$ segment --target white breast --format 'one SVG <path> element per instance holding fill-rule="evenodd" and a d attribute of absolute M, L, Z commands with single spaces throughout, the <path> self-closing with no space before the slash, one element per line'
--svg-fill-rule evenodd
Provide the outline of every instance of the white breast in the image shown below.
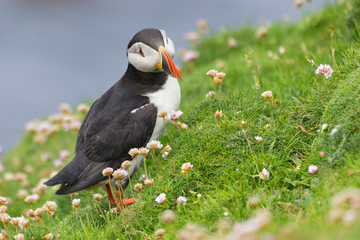
<path fill-rule="evenodd" d="M 173 111 L 177 111 L 179 107 L 181 99 L 181 92 L 179 84 L 177 79 L 169 76 L 166 82 L 161 89 L 156 92 L 144 95 L 149 97 L 150 103 L 154 104 L 157 108 L 158 112 L 165 111 L 169 114 Z M 170 124 L 170 120 L 166 120 L 165 125 L 166 125 L 164 129 L 164 123 L 162 118 L 157 118 L 154 130 L 150 140 L 157 140 L 161 138 L 165 131 L 165 128 Z"/>

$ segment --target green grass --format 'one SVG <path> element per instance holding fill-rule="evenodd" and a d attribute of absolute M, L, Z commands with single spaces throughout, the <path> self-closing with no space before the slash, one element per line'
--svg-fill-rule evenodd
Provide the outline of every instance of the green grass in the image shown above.
<path fill-rule="evenodd" d="M 205 228 L 208 235 L 222 239 L 224 221 L 232 229 L 232 224 L 249 219 L 261 209 L 270 213 L 272 217 L 271 223 L 258 233 L 259 238 L 273 235 L 280 239 L 356 239 L 360 231 L 360 221 L 357 217 L 352 224 L 341 221 L 334 223 L 328 219 L 332 209 L 331 200 L 336 194 L 349 187 L 360 188 L 360 153 L 357 146 L 360 141 L 360 99 L 359 94 L 360 72 L 359 68 L 360 54 L 356 24 L 360 7 L 356 1 L 351 4 L 328 6 L 320 12 L 307 16 L 298 23 L 290 25 L 275 24 L 269 27 L 267 36 L 263 38 L 256 37 L 256 29 L 248 26 L 205 38 L 195 47 L 200 53 L 200 57 L 196 62 L 186 63 L 182 70 L 182 109 L 185 113 L 180 120 L 188 125 L 187 131 L 171 126 L 160 141 L 173 147 L 168 160 L 161 158 L 156 162 L 150 160 L 148 167 L 155 184 L 150 188 L 145 186 L 140 196 L 128 188 L 124 195 L 138 197 L 137 202 L 118 214 L 110 214 L 107 198 L 103 198 L 98 207 L 92 197 L 92 193 L 105 193 L 101 187 L 90 192 L 82 192 L 79 213 L 75 215 L 69 196 L 56 196 L 54 188 L 49 188 L 31 208 L 35 209 L 42 206 L 46 201 L 55 200 L 59 208 L 54 217 L 46 216 L 38 223 L 32 222 L 25 235 L 30 239 L 40 239 L 49 233 L 68 239 L 143 239 L 150 236 L 153 240 L 155 231 L 161 228 L 166 230 L 165 239 L 176 239 L 179 232 L 189 222 Z M 8 208 L 11 216 L 23 216 L 30 206 L 15 196 L 19 188 L 29 191 L 38 184 L 40 178 L 48 178 L 50 173 L 55 170 L 53 163 L 61 149 L 73 150 L 77 134 L 61 131 L 41 145 L 33 143 L 33 134 L 25 133 L 21 141 L 4 159 L 5 173 L 1 174 L 0 195 L 11 198 Z M 328 79 L 315 75 L 315 70 L 320 63 L 332 63 L 329 30 L 331 23 L 335 26 L 334 46 L 337 71 Z M 221 93 L 206 74 L 208 70 L 215 68 L 219 61 L 225 66 L 220 70 L 226 72 Z M 4 176 L 8 173 L 26 172 L 29 185 L 21 186 L 18 181 L 5 181 Z M 168 225 L 160 221 L 161 214 L 169 208 L 177 214 L 176 221 Z M 269 103 L 260 96 L 264 90 L 271 90 L 275 98 Z M 181 173 L 181 164 L 189 162 L 195 166 L 187 175 Z M 164 204 L 157 204 L 154 200 L 161 193 L 166 193 L 168 201 Z M 238 48 L 230 49 L 226 43 L 229 37 L 237 38 Z M 262 180 L 258 175 L 264 167 L 270 172 L 269 181 Z M 310 164 L 319 166 L 319 174 L 312 175 L 307 171 Z M 185 196 L 188 200 L 185 206 L 175 205 L 178 196 Z M 260 200 L 258 206 L 250 206 L 248 199 L 255 196 Z M 22 232 L 9 224 L 6 229 L 10 235 Z M 205 94 L 211 90 L 216 90 L 216 96 L 210 100 L 205 100 Z M 49 161 L 40 161 L 40 155 L 47 152 L 53 155 Z M 223 118 L 214 118 L 215 110 L 222 110 Z M 268 56 L 268 50 L 279 55 L 277 60 Z M 257 73 L 261 88 L 254 90 Z M 277 51 L 281 45 L 287 50 L 283 56 Z M 255 136 L 261 136 L 265 141 L 260 144 L 255 140 Z M 322 124 L 328 124 L 329 128 L 321 133 Z M 305 57 L 315 60 L 316 66 L 310 64 Z M 138 174 L 132 181 L 132 187 L 138 180 Z M 319 151 L 325 151 L 325 157 L 320 157 Z M 200 198 L 188 190 L 201 194 Z M 240 123 L 246 120 L 246 127 Z M 82 114 L 74 113 L 82 118 Z"/>

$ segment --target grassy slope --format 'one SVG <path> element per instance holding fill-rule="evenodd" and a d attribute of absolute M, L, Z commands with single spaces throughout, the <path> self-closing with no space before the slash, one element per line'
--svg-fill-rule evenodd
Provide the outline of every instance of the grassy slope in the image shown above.
<path fill-rule="evenodd" d="M 359 96 L 359 46 L 350 42 L 349 37 L 354 29 L 345 24 L 351 21 L 345 17 L 349 10 L 346 6 L 329 6 L 324 11 L 307 17 L 298 24 L 287 26 L 276 24 L 270 27 L 266 38 L 257 39 L 254 28 L 246 27 L 206 39 L 197 47 L 201 56 L 197 62 L 185 65 L 182 84 L 184 119 L 189 127 L 185 132 L 171 127 L 161 142 L 171 144 L 173 150 L 168 161 L 162 159 L 156 164 L 151 161 L 149 170 L 155 181 L 153 188 L 145 188 L 136 204 L 118 215 L 109 214 L 105 198 L 97 209 L 90 195 L 96 192 L 104 193 L 102 189 L 82 193 L 88 198 L 81 197 L 81 208 L 78 215 L 73 214 L 68 196 L 54 196 L 54 191 L 50 188 L 32 208 L 40 207 L 46 200 L 56 200 L 59 210 L 54 218 L 46 216 L 43 223 L 33 223 L 26 235 L 38 239 L 48 233 L 60 230 L 60 235 L 76 239 L 98 239 L 100 235 L 105 239 L 142 239 L 146 233 L 153 237 L 156 229 L 165 228 L 169 239 L 174 239 L 178 231 L 188 222 L 197 223 L 215 233 L 218 221 L 225 219 L 235 222 L 249 218 L 257 210 L 248 206 L 247 199 L 256 194 L 260 199 L 260 208 L 267 209 L 273 216 L 273 223 L 267 230 L 283 238 L 296 237 L 303 239 L 336 239 L 355 236 L 360 232 L 359 222 L 345 229 L 341 223 L 334 228 L 327 220 L 330 198 L 346 186 L 359 186 L 359 155 L 356 144 L 359 140 Z M 60 132 L 43 145 L 33 144 L 31 134 L 26 134 L 21 142 L 4 160 L 6 171 L 23 172 L 30 163 L 36 171 L 27 174 L 30 184 L 26 189 L 31 190 L 38 182 L 40 177 L 47 177 L 53 168 L 52 161 L 43 163 L 39 159 L 42 152 L 51 152 L 54 160 L 61 149 L 72 150 L 77 136 L 71 133 Z M 317 63 L 331 63 L 330 41 L 328 29 L 332 23 L 337 31 L 335 37 L 336 57 L 339 71 L 327 80 L 314 75 L 315 67 L 306 62 L 305 55 Z M 16 198 L 16 192 L 20 187 L 18 182 L 4 182 L 0 185 L 1 195 L 10 197 L 9 214 L 14 217 L 22 214 L 30 207 Z M 203 101 L 205 93 L 215 88 L 205 73 L 216 66 L 217 61 L 222 61 L 225 67 L 221 70 L 227 73 L 223 86 L 223 93 L 217 92 L 217 98 Z M 159 216 L 165 208 L 175 210 L 178 217 L 176 223 L 165 225 L 159 221 Z M 191 162 L 195 167 L 187 177 L 181 174 L 180 167 L 184 162 Z M 274 91 L 274 105 L 263 100 L 259 95 L 266 90 Z M 155 197 L 164 191 L 169 201 L 161 206 L 154 202 Z M 229 49 L 226 44 L 227 37 L 235 37 L 239 43 L 238 49 Z M 172 201 L 181 195 L 189 199 L 185 207 L 175 206 Z M 265 167 L 271 172 L 269 182 L 255 176 Z M 311 163 L 320 166 L 319 175 L 310 175 L 306 169 Z M 255 66 L 259 68 L 260 88 L 257 92 L 252 89 L 255 83 Z M 331 128 L 323 134 L 315 132 L 326 122 Z M 223 110 L 224 116 L 220 119 L 214 119 L 215 110 Z M 275 60 L 267 56 L 268 50 L 279 55 L 279 59 Z M 264 138 L 264 144 L 258 144 L 253 138 L 258 135 Z M 279 46 L 285 46 L 286 54 L 282 55 L 277 53 Z M 338 125 L 342 125 L 335 135 L 327 134 Z M 190 189 L 203 195 L 199 199 L 189 193 Z M 318 151 L 326 151 L 326 157 L 320 159 Z M 298 128 L 299 124 L 306 130 L 313 129 L 308 133 L 304 133 Z M 247 126 L 241 127 L 241 120 L 246 120 Z M 15 229 L 11 225 L 8 230 L 15 233 Z M 292 171 L 300 164 L 300 171 Z M 252 61 L 246 63 L 245 55 Z M 224 211 L 229 213 L 228 218 L 223 215 Z M 127 195 L 136 194 L 126 190 Z"/>

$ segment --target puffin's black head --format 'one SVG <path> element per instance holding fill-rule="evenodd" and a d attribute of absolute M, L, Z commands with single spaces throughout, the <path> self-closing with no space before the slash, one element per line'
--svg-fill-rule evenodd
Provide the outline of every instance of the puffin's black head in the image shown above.
<path fill-rule="evenodd" d="M 172 40 L 167 37 L 165 31 L 156 29 L 147 28 L 142 30 L 135 34 L 135 35 L 129 43 L 127 53 L 129 63 L 133 65 L 137 70 L 144 72 L 154 72 L 163 71 L 175 78 L 181 79 L 180 74 L 172 60 L 175 54 L 175 48 Z"/>

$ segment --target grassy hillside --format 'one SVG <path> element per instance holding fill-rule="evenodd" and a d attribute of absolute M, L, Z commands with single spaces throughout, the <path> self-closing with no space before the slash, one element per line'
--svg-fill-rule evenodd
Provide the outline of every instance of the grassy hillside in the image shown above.
<path fill-rule="evenodd" d="M 85 115 L 78 111 L 69 112 L 66 107 L 62 107 L 62 114 L 51 116 L 36 128 L 36 133 L 25 133 L 23 139 L 5 158 L 3 163 L 5 171 L 0 174 L 0 195 L 7 198 L 8 214 L 12 217 L 24 216 L 31 221 L 26 229 L 7 224 L 3 227 L 12 239 L 17 233 L 24 233 L 27 239 L 40 239 L 51 233 L 60 239 L 162 239 L 159 229 L 165 230 L 164 239 L 356 239 L 360 232 L 360 221 L 358 217 L 360 202 L 360 153 L 357 146 L 360 141 L 360 72 L 359 63 L 360 59 L 359 36 L 356 30 L 360 8 L 360 4 L 355 1 L 339 5 L 328 6 L 321 12 L 304 17 L 299 23 L 288 25 L 278 23 L 270 26 L 259 37 L 258 28 L 246 27 L 203 38 L 199 44 L 194 45 L 200 56 L 196 61 L 185 63 L 182 72 L 182 107 L 184 113 L 180 120 L 188 125 L 186 130 L 171 125 L 161 142 L 165 145 L 169 144 L 172 149 L 167 159 L 161 157 L 161 151 L 156 152 L 156 159 L 148 158 L 148 170 L 155 183 L 150 187 L 144 185 L 140 194 L 129 187 L 125 192 L 125 196 L 138 198 L 135 204 L 118 213 L 111 212 L 103 187 L 71 197 L 81 199 L 78 213 L 72 206 L 70 196 L 56 196 L 54 188 L 45 189 L 38 185 L 42 178 L 48 178 L 62 167 L 53 164 L 65 164 L 72 159 L 78 123 Z M 56 201 L 57 209 L 53 217 L 44 211 L 38 222 L 26 215 L 27 210 L 41 208 L 48 201 Z M 226 73 L 221 89 L 206 74 L 212 68 Z M 335 71 L 328 79 L 314 72 L 320 64 L 330 64 Z M 41 196 L 34 204 L 25 203 L 23 198 L 33 192 Z M 192 170 L 182 173 L 181 166 L 189 161 L 193 166 Z M 165 192 L 167 201 L 160 205 L 154 199 Z M 272 91 L 273 97 L 267 100 L 260 95 L 267 90 Z M 94 193 L 101 193 L 104 197 L 98 204 L 93 199 Z M 311 165 L 316 165 L 319 171 L 312 175 L 307 168 Z M 186 206 L 176 201 L 179 196 L 187 197 Z M 228 45 L 229 38 L 233 38 L 238 42 L 236 48 Z M 215 91 L 216 95 L 211 99 L 205 99 L 207 91 Z M 138 173 L 131 183 L 131 187 L 140 182 Z M 329 31 L 332 24 L 336 30 L 332 40 Z M 67 150 L 71 156 L 59 156 L 61 150 Z M 335 48 L 335 67 L 332 58 L 331 47 Z M 217 111 L 222 111 L 222 117 L 213 116 Z M 0 212 L 0 222 L 5 219 Z"/>

